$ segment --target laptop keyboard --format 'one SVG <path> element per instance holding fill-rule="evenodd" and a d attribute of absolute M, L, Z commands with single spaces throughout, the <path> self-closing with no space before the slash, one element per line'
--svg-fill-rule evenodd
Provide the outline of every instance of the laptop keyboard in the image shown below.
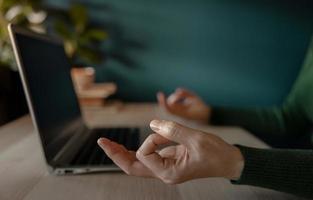
<path fill-rule="evenodd" d="M 76 166 L 85 165 L 103 165 L 114 164 L 106 155 L 100 147 L 98 146 L 97 141 L 100 137 L 105 137 L 120 144 L 123 144 L 128 150 L 132 150 L 136 151 L 139 147 L 140 135 L 139 128 L 122 128 L 117 128 L 93 129 L 90 134 L 91 135 L 85 144 L 78 152 L 74 158 L 70 163 L 72 165 L 78 165 Z"/>

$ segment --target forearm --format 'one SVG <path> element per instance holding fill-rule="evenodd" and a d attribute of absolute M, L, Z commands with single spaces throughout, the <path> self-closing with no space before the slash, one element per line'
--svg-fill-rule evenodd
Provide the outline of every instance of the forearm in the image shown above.
<path fill-rule="evenodd" d="M 248 130 L 252 133 L 264 139 L 270 143 L 287 143 L 291 140 L 298 139 L 304 135 L 309 130 L 310 124 L 301 111 L 295 107 L 287 106 L 282 107 L 260 108 L 235 108 L 215 107 L 214 106 L 212 110 L 211 123 L 217 125 L 221 125 L 240 126 Z M 310 139 L 307 140 L 310 142 Z"/>
<path fill-rule="evenodd" d="M 285 192 L 307 197 L 313 197 L 313 150 L 292 150 L 270 149 L 258 149 L 241 146 L 238 146 L 245 160 L 244 168 L 240 178 L 238 181 L 232 181 L 236 184 L 253 185 Z"/>

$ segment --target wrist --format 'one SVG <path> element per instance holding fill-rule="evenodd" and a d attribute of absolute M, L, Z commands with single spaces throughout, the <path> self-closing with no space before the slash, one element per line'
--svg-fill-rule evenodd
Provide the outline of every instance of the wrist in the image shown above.
<path fill-rule="evenodd" d="M 231 180 L 239 180 L 241 176 L 244 166 L 244 158 L 239 148 L 235 146 L 231 146 L 233 147 L 232 159 L 233 157 L 232 165 L 231 163 L 230 168 L 229 172 L 231 172 L 225 177 Z"/>

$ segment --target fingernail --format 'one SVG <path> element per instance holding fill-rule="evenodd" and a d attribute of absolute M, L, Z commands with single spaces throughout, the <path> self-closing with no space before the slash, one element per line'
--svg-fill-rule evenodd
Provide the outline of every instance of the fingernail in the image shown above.
<path fill-rule="evenodd" d="M 151 129 L 155 131 L 159 131 L 161 129 L 159 128 L 161 121 L 159 120 L 152 120 L 150 123 L 150 125 Z"/>
<path fill-rule="evenodd" d="M 108 145 L 110 141 L 109 139 L 105 138 L 99 138 L 97 141 L 97 143 L 102 147 L 106 147 L 103 145 Z"/>

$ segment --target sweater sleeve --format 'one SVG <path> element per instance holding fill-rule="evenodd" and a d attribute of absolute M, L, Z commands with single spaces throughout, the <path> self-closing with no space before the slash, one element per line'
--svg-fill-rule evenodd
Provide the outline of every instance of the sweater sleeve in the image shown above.
<path fill-rule="evenodd" d="M 236 181 L 232 181 L 231 183 L 257 186 L 294 194 L 305 197 L 313 197 L 313 150 L 293 150 L 271 149 L 259 149 L 241 146 L 238 146 L 242 153 L 245 160 L 244 168 L 240 179 Z"/>
<path fill-rule="evenodd" d="M 215 125 L 221 125 L 240 126 L 246 129 L 250 132 L 254 134 L 267 142 L 272 145 L 276 144 L 280 147 L 287 147 L 289 143 L 294 142 L 295 140 L 299 141 L 303 145 L 310 147 L 311 143 L 308 132 L 310 131 L 311 126 L 311 122 L 307 118 L 295 104 L 289 105 L 285 105 L 280 107 L 260 108 L 242 108 L 220 107 L 213 107 L 212 112 L 211 123 Z M 287 144 L 285 146 L 280 144 Z M 306 142 L 307 144 L 302 143 Z"/>

